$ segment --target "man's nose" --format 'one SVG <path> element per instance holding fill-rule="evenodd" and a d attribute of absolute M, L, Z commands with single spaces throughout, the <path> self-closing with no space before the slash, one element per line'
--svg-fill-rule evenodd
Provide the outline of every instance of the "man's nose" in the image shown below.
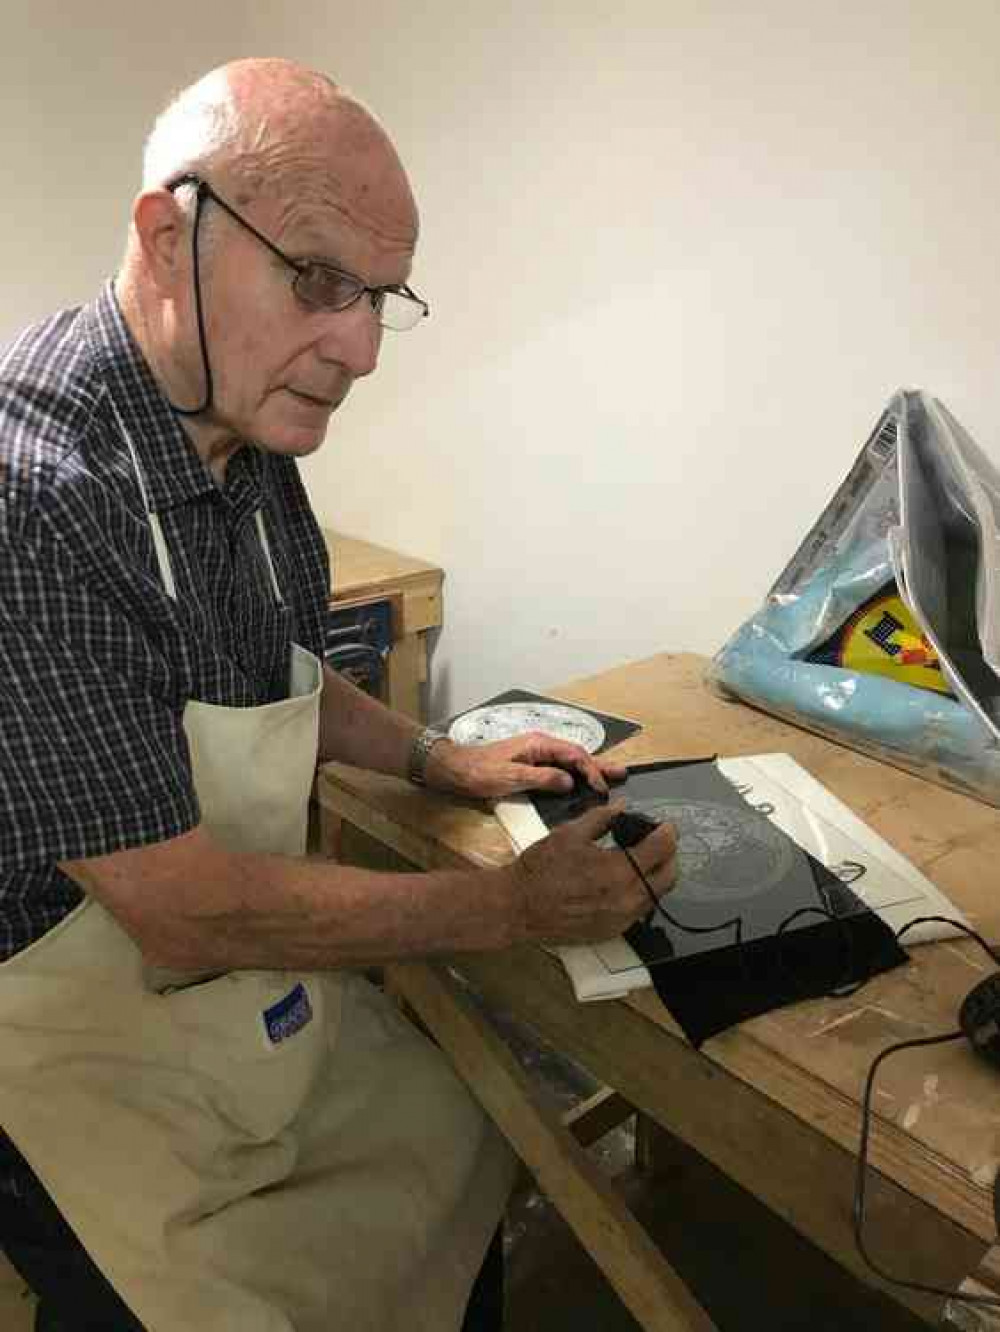
<path fill-rule="evenodd" d="M 360 378 L 373 372 L 377 365 L 383 330 L 378 316 L 366 292 L 347 309 L 330 313 L 325 316 L 324 327 L 317 344 L 317 350 L 322 359 L 340 363 L 350 372 L 353 378 Z"/>

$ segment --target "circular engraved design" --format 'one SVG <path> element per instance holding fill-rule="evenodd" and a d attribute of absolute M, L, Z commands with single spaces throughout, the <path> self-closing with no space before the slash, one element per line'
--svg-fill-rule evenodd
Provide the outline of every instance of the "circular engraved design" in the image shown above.
<path fill-rule="evenodd" d="M 605 739 L 605 729 L 598 719 L 585 712 L 567 705 L 527 702 L 514 702 L 478 708 L 456 719 L 449 729 L 449 739 L 461 745 L 480 745 L 535 731 L 577 744 L 592 754 L 599 750 Z"/>
<path fill-rule="evenodd" d="M 704 902 L 744 899 L 766 892 L 786 876 L 793 865 L 794 846 L 766 816 L 750 808 L 742 809 L 712 802 L 648 801 L 638 807 L 656 819 L 673 823 L 678 833 L 676 895 Z"/>

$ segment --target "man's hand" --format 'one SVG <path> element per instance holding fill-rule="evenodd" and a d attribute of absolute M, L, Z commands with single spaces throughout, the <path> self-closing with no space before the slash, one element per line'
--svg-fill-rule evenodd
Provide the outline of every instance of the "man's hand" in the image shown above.
<path fill-rule="evenodd" d="M 528 790 L 567 792 L 572 789 L 573 778 L 569 769 L 581 773 L 593 788 L 602 793 L 607 793 L 609 782 L 623 781 L 628 773 L 623 765 L 603 759 L 595 759 L 582 747 L 535 732 L 480 746 L 460 746 L 442 739 L 430 750 L 425 773 L 426 785 L 434 789 L 475 798 L 500 798 Z"/>
<path fill-rule="evenodd" d="M 623 806 L 617 803 L 593 809 L 561 827 L 529 848 L 502 873 L 509 874 L 520 908 L 523 940 L 551 944 L 598 942 L 613 938 L 652 910 L 649 894 L 623 851 L 606 850 L 593 845 L 604 835 Z M 675 874 L 676 833 L 671 824 L 661 825 L 630 851 L 657 899 L 672 886 Z"/>

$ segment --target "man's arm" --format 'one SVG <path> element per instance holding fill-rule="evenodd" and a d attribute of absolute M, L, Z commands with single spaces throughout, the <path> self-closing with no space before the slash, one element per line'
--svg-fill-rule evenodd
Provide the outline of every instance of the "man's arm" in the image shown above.
<path fill-rule="evenodd" d="M 149 964 L 178 970 L 323 969 L 458 952 L 497 949 L 528 940 L 568 943 L 612 938 L 649 909 L 647 893 L 623 855 L 594 846 L 621 807 L 607 804 L 562 827 L 503 869 L 383 874 L 321 860 L 227 851 L 201 827 L 153 844 L 59 863 L 62 870 L 112 913 L 137 944 Z M 560 790 L 572 784 L 565 769 L 575 766 L 599 786 L 619 771 L 613 764 L 597 763 L 579 747 L 535 735 L 468 750 L 444 740 L 431 751 L 427 785 L 485 798 L 532 787 Z M 402 777 L 419 727 L 325 668 L 321 706 L 320 755 Z M 655 891 L 666 892 L 673 879 L 674 833 L 667 826 L 649 837 L 635 853 Z"/>
<path fill-rule="evenodd" d="M 566 769 L 576 769 L 598 790 L 606 793 L 608 782 L 624 779 L 626 768 L 609 760 L 592 758 L 582 747 L 535 733 L 492 744 L 464 748 L 444 739 L 433 745 L 425 770 L 427 787 L 471 798 L 493 799 L 528 790 L 566 791 L 573 785 Z M 422 728 L 419 724 L 390 709 L 337 674 L 326 665 L 321 699 L 319 753 L 320 761 L 334 760 L 405 778 L 413 743 Z"/>
<path fill-rule="evenodd" d="M 177 970 L 280 969 L 324 969 L 446 953 L 496 949 L 527 940 L 570 943 L 611 938 L 649 910 L 647 893 L 623 854 L 595 847 L 621 806 L 599 806 L 536 844 L 510 865 L 499 869 L 384 874 L 316 860 L 226 851 L 201 827 L 165 842 L 61 864 L 63 871 L 110 911 L 138 945 L 148 963 Z M 674 832 L 664 825 L 632 852 L 655 892 L 666 892 L 673 878 Z"/>
<path fill-rule="evenodd" d="M 412 744 L 422 728 L 419 724 L 385 706 L 336 672 L 328 665 L 324 665 L 320 712 L 319 747 L 319 762 L 334 760 L 405 778 Z"/>
<path fill-rule="evenodd" d="M 594 846 L 621 807 L 607 804 L 562 827 L 503 869 L 384 874 L 319 860 L 227 851 L 200 827 L 173 838 L 104 855 L 61 862 L 60 868 L 110 911 L 134 939 L 149 964 L 177 970 L 310 969 L 363 966 L 399 959 L 502 948 L 525 940 L 568 943 L 612 938 L 649 909 L 647 893 L 623 855 Z M 564 768 L 576 766 L 598 785 L 619 771 L 574 746 L 542 736 L 527 736 L 472 750 L 443 741 L 432 749 L 427 769 L 428 784 L 469 795 L 491 796 L 531 787 L 560 790 L 572 782 Z M 405 776 L 412 742 L 421 728 L 325 668 L 321 706 L 320 755 L 396 775 Z M 673 878 L 674 832 L 665 826 L 633 852 L 657 893 L 668 890 Z"/>

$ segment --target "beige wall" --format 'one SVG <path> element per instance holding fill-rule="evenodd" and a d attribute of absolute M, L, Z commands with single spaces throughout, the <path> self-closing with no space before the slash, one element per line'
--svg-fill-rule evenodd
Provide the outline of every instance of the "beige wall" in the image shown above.
<path fill-rule="evenodd" d="M 444 711 L 513 684 L 539 687 L 665 648 L 713 649 L 760 596 L 851 461 L 891 390 L 904 383 L 937 392 L 993 456 L 1000 457 L 1000 278 L 994 233 L 1000 213 L 999 9 L 992 3 L 737 3 L 625 0 L 608 7 L 369 0 L 362 6 L 305 1 L 279 10 L 178 5 L 169 31 L 125 5 L 96 7 L 89 28 L 68 32 L 34 3 L 2 59 L 9 174 L 0 228 L 5 276 L 0 336 L 32 313 L 86 294 L 119 253 L 115 225 L 134 187 L 141 125 L 170 89 L 225 55 L 267 51 L 303 57 L 338 74 L 380 112 L 401 145 L 424 209 L 424 237 L 413 279 L 435 311 L 423 328 L 387 343 L 380 374 L 357 389 L 306 475 L 318 512 L 330 524 L 440 562 L 446 569 L 446 628 L 435 654 L 436 710 Z"/>
<path fill-rule="evenodd" d="M 245 4 L 226 0 L 221 6 L 182 0 L 167 5 L 141 0 L 96 0 L 79 6 L 66 0 L 0 0 L 0 198 L 0 339 L 5 339 L 25 322 L 59 307 L 90 299 L 98 284 L 116 268 L 123 245 L 129 206 L 139 184 L 141 146 L 149 123 L 169 97 L 206 68 L 245 50 L 233 33 L 241 28 Z"/>

